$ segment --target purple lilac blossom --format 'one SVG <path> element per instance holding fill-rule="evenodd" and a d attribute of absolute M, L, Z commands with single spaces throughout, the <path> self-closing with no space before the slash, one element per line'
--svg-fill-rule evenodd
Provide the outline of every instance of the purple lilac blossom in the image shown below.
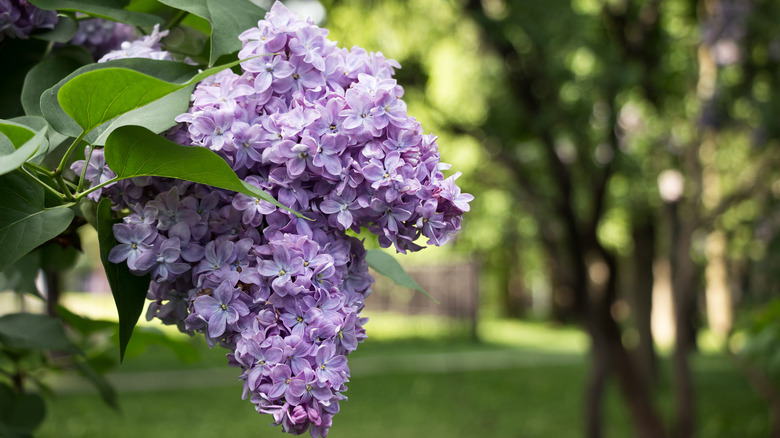
<path fill-rule="evenodd" d="M 391 76 L 398 63 L 357 47 L 342 49 L 326 38 L 327 32 L 276 3 L 258 26 L 241 34 L 240 59 L 263 55 L 244 62 L 241 75 L 227 69 L 201 82 L 194 90 L 190 110 L 175 119 L 180 123 L 166 134 L 184 145 L 210 148 L 232 166 L 240 178 L 267 191 L 285 205 L 304 213 L 309 221 L 257 199 L 189 182 L 152 177 L 104 187 L 102 194 L 112 199 L 116 211 L 133 211 L 113 230 L 121 244 L 112 251 L 114 261 L 126 260 L 133 273 L 152 272 L 147 319 L 157 318 L 188 333 L 203 332 L 209 344 L 226 347 L 229 365 L 242 369 L 243 398 L 251 400 L 258 412 L 272 415 L 285 432 L 326 437 L 350 377 L 347 357 L 367 337 L 361 312 L 372 283 L 362 242 L 345 232 L 365 228 L 377 235 L 381 244 L 401 252 L 420 250 L 420 239 L 438 246 L 457 231 L 472 195 L 462 193 L 455 183 L 457 174 L 445 179 L 435 135 L 424 135 L 419 122 L 406 114 L 402 89 Z M 143 43 L 128 43 L 124 51 L 106 55 L 112 59 L 131 55 L 162 58 L 157 31 Z M 97 160 L 88 166 L 90 183 L 96 184 L 104 166 Z M 73 167 L 83 169 L 83 161 Z"/>
<path fill-rule="evenodd" d="M 69 43 L 71 44 L 85 47 L 92 55 L 94 59 L 100 59 L 109 52 L 120 49 L 123 42 L 137 39 L 137 34 L 135 28 L 127 24 L 112 21 L 101 18 L 94 17 L 90 18 L 81 18 L 79 21 L 79 26 L 78 30 Z"/>
<path fill-rule="evenodd" d="M 145 58 L 161 60 L 173 60 L 172 55 L 161 48 L 160 42 L 163 37 L 167 36 L 169 30 L 159 31 L 159 25 L 155 25 L 151 34 L 133 41 L 125 41 L 120 44 L 120 48 L 109 52 L 97 61 L 100 63 L 115 59 L 134 58 Z"/>
<path fill-rule="evenodd" d="M 95 17 L 86 17 L 80 13 L 76 15 L 80 17 L 78 30 L 69 43 L 74 45 L 83 46 L 97 59 L 103 56 L 110 51 L 119 49 L 121 44 L 125 41 L 136 39 L 137 35 L 134 27 L 126 24 Z M 27 0 L 0 0 L 0 42 L 6 37 L 26 39 L 34 31 L 38 29 L 53 29 L 58 21 L 57 11 L 44 10 L 36 7 Z"/>
<path fill-rule="evenodd" d="M 27 39 L 34 30 L 41 29 L 53 29 L 57 22 L 57 12 L 40 9 L 34 6 L 27 0 L 0 0 L 0 43 L 5 37 L 14 38 Z"/>

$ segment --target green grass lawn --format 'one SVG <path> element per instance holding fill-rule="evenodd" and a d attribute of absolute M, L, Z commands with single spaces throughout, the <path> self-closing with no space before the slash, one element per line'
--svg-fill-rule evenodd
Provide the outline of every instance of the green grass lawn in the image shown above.
<path fill-rule="evenodd" d="M 341 406 L 329 437 L 427 437 L 522 437 L 559 438 L 583 436 L 583 391 L 587 370 L 584 339 L 577 330 L 552 328 L 543 324 L 495 321 L 482 327 L 484 342 L 478 345 L 463 339 L 408 333 L 401 337 L 378 332 L 349 357 L 354 370 L 346 400 Z M 209 350 L 196 341 L 202 357 L 198 363 L 181 365 L 169 351 L 151 346 L 145 354 L 129 359 L 114 376 L 126 389 L 120 393 L 121 413 L 115 413 L 92 394 L 61 395 L 50 402 L 48 417 L 37 436 L 54 438 L 81 437 L 143 438 L 256 437 L 283 436 L 278 428 L 267 427 L 272 417 L 257 415 L 249 402 L 241 399 L 241 385 L 231 379 L 237 372 L 224 365 L 224 350 Z M 715 355 L 694 358 L 700 437 L 767 437 L 768 419 L 762 403 L 726 358 Z M 631 437 L 633 431 L 615 385 L 610 385 L 607 397 L 605 427 L 607 437 Z M 156 391 L 142 388 L 137 376 L 154 377 L 156 370 L 167 370 L 161 378 L 183 377 L 179 389 Z M 658 405 L 668 414 L 672 407 L 667 369 L 663 369 L 658 390 Z M 407 322 L 405 330 L 415 325 Z"/>

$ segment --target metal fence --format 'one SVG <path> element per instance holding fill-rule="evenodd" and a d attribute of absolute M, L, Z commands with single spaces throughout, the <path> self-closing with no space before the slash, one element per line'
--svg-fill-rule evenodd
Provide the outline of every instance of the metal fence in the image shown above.
<path fill-rule="evenodd" d="M 413 315 L 426 314 L 444 316 L 459 320 L 465 320 L 470 324 L 471 336 L 476 339 L 477 335 L 478 286 L 479 270 L 476 262 L 465 262 L 455 264 L 415 267 L 406 266 L 405 270 L 433 297 L 440 302 L 436 303 L 421 293 L 394 284 L 391 280 L 372 271 L 376 281 L 372 288 L 373 292 L 366 301 L 366 309 L 370 311 L 390 311 Z"/>

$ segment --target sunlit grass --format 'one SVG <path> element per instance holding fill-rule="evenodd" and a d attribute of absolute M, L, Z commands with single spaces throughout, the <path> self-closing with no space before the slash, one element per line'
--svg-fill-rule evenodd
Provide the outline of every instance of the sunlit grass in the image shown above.
<path fill-rule="evenodd" d="M 471 340 L 469 321 L 451 321 L 443 317 L 367 311 L 369 339 L 349 358 L 354 373 L 347 396 L 330 435 L 336 437 L 503 437 L 582 437 L 583 390 L 586 384 L 588 337 L 576 327 L 485 317 L 478 322 L 479 343 Z M 236 377 L 240 371 L 227 367 L 224 348 L 209 349 L 200 335 L 191 338 L 157 322 L 141 320 L 141 327 L 161 329 L 171 338 L 191 345 L 198 353 L 198 360 L 183 364 L 170 350 L 156 345 L 132 344 L 124 364 L 113 370 L 113 380 L 119 382 L 121 414 L 113 413 L 81 382 L 48 401 L 48 418 L 37 436 L 47 438 L 113 437 L 188 437 L 239 436 L 270 437 L 283 436 L 277 428 L 269 428 L 270 417 L 256 415 L 250 402 L 240 399 L 241 386 Z M 768 432 L 768 417 L 764 405 L 726 357 L 714 354 L 702 354 L 692 357 L 693 375 L 696 388 L 699 437 L 764 437 Z M 632 437 L 629 415 L 613 381 L 608 386 L 605 408 L 605 437 Z M 115 319 L 111 295 L 67 294 L 62 299 L 72 311 L 97 319 Z M 673 417 L 672 379 L 668 361 L 662 358 L 655 400 L 669 422 Z M 185 377 L 156 387 L 155 379 L 170 376 Z M 701 344 L 707 351 L 719 351 L 704 334 Z"/>
<path fill-rule="evenodd" d="M 342 404 L 331 433 L 332 437 L 472 437 L 476 436 L 516 438 L 583 437 L 583 394 L 587 373 L 587 361 L 564 361 L 569 355 L 528 348 L 512 348 L 507 353 L 541 357 L 545 362 L 501 369 L 481 369 L 443 372 L 421 363 L 416 371 L 403 370 L 353 376 L 349 385 L 348 400 Z M 113 438 L 132 437 L 200 438 L 220 436 L 282 437 L 279 428 L 269 428 L 270 416 L 257 416 L 249 402 L 240 398 L 241 384 L 224 378 L 224 374 L 235 370 L 218 370 L 212 367 L 225 368 L 224 353 L 209 350 L 202 365 L 210 367 L 214 374 L 197 373 L 200 379 L 175 390 L 133 389 L 120 393 L 121 415 L 113 412 L 92 395 L 63 395 L 50 402 L 49 417 L 37 437 L 66 438 L 108 436 Z M 768 422 L 765 407 L 725 357 L 701 355 L 693 361 L 700 438 L 766 437 Z M 466 357 L 495 346 L 453 341 L 418 339 L 369 340 L 350 358 L 355 365 L 361 358 L 394 361 L 460 352 Z M 605 403 L 605 437 L 619 438 L 633 436 L 628 413 L 614 382 L 609 382 Z M 164 350 L 154 347 L 141 357 L 133 359 L 124 365 L 135 371 L 157 369 L 187 371 L 165 356 Z M 657 389 L 656 403 L 670 420 L 673 410 L 670 371 L 663 367 Z M 219 378 L 222 383 L 210 385 Z"/>

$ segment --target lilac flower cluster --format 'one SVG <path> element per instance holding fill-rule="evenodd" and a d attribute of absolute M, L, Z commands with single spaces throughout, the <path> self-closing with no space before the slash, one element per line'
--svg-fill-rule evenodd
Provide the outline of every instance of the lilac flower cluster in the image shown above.
<path fill-rule="evenodd" d="M 120 48 L 121 44 L 127 41 L 135 40 L 137 36 L 135 28 L 129 25 L 100 18 L 83 18 L 78 21 L 79 29 L 69 43 L 87 48 L 95 59 L 99 59 L 109 52 Z"/>
<path fill-rule="evenodd" d="M 421 250 L 417 241 L 424 236 L 429 244 L 443 245 L 459 227 L 463 211 L 468 211 L 471 195 L 461 193 L 454 181 L 458 174 L 444 179 L 435 136 L 423 134 L 420 124 L 406 113 L 402 88 L 391 78 L 398 63 L 357 47 L 347 50 L 326 39 L 327 31 L 304 21 L 277 2 L 257 27 L 242 33 L 242 75 L 226 70 L 200 83 L 193 93 L 191 110 L 176 119 L 180 124 L 166 135 L 181 144 L 209 148 L 225 159 L 243 180 L 274 195 L 282 204 L 305 214 L 306 220 L 261 199 L 178 180 L 147 178 L 120 181 L 103 189 L 103 195 L 111 197 L 115 209 L 132 211 L 113 230 L 119 243 L 108 256 L 113 263 L 125 262 L 133 272 L 151 274 L 149 319 L 155 317 L 186 332 L 201 331 L 210 344 L 227 347 L 230 366 L 241 367 L 244 392 L 260 413 L 270 414 L 286 433 L 326 436 L 350 376 L 346 358 L 366 337 L 360 313 L 372 282 L 361 241 L 346 234 L 366 227 L 386 247 L 393 245 L 400 252 Z M 112 175 L 98 149 L 87 164 L 86 177 L 94 186 Z"/>
<path fill-rule="evenodd" d="M 57 15 L 56 11 L 49 11 L 40 9 L 30 4 L 28 0 L 0 0 L 0 41 L 3 41 L 4 37 L 26 39 L 35 29 L 53 29 L 57 21 Z"/>

